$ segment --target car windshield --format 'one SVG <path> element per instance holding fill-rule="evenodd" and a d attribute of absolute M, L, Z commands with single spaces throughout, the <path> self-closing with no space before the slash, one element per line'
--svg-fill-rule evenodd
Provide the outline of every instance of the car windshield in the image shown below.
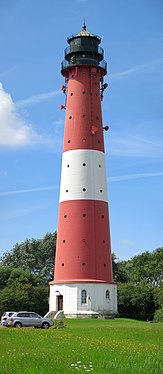
<path fill-rule="evenodd" d="M 9 317 L 13 315 L 15 312 L 4 312 L 2 316 L 9 316 Z"/>
<path fill-rule="evenodd" d="M 33 312 L 29 314 L 31 315 L 30 316 L 33 318 L 43 318 L 37 314 Z"/>

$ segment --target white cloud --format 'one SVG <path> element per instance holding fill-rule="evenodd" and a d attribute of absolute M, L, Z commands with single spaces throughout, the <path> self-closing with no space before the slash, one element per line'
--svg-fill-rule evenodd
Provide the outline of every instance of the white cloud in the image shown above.
<path fill-rule="evenodd" d="M 0 192 L 0 196 L 5 196 L 14 195 L 27 193 L 36 192 L 40 192 L 44 191 L 53 190 L 59 188 L 59 186 L 48 186 L 44 187 L 39 187 L 27 189 L 18 190 L 8 191 Z"/>
<path fill-rule="evenodd" d="M 38 94 L 25 99 L 19 101 L 15 103 L 16 108 L 21 108 L 28 107 L 32 105 L 38 104 L 38 103 L 46 101 L 52 98 L 61 94 L 61 90 L 57 90 L 55 91 L 49 92 L 41 94 Z"/>
<path fill-rule="evenodd" d="M 59 126 L 64 125 L 64 120 L 60 118 L 58 120 L 54 120 L 53 123 L 55 126 Z"/>
<path fill-rule="evenodd" d="M 106 179 L 110 182 L 114 182 L 130 180 L 135 179 L 145 178 L 152 177 L 158 177 L 163 176 L 163 172 L 158 172 L 154 173 L 138 173 L 125 175 L 119 176 L 115 176 L 109 177 Z"/>
<path fill-rule="evenodd" d="M 107 149 L 107 153 L 114 156 L 144 158 L 163 158 L 163 142 L 160 134 L 154 133 L 152 139 L 152 134 L 149 133 L 149 128 L 146 124 L 145 130 L 146 128 L 146 135 L 144 131 L 140 130 L 140 136 L 133 134 L 133 135 L 126 131 L 122 133 L 121 131 L 117 132 L 118 133 L 112 132 L 112 133 L 109 139 L 106 140 Z M 143 124 L 142 127 L 143 129 Z"/>
<path fill-rule="evenodd" d="M 7 146 L 12 147 L 28 145 L 35 143 L 39 143 L 42 141 L 41 136 L 34 131 L 31 126 L 26 123 L 19 115 L 16 111 L 16 109 L 11 96 L 4 90 L 2 85 L 0 82 L 0 146 Z"/>
<path fill-rule="evenodd" d="M 2 222 L 2 223 L 6 221 L 16 219 L 23 216 L 33 213 L 46 209 L 51 208 L 51 204 L 43 204 L 39 206 L 30 206 L 26 208 L 10 210 L 11 211 L 5 211 L 2 216 L 1 218 L 0 216 L 0 222 Z"/>
<path fill-rule="evenodd" d="M 5 70 L 1 72 L 0 73 L 0 77 L 3 77 L 14 72 L 17 68 L 17 65 L 14 66 Z"/>
<path fill-rule="evenodd" d="M 134 244 L 134 242 L 132 240 L 128 239 L 123 239 L 125 240 L 120 240 L 118 241 L 118 245 L 122 245 L 133 246 Z"/>
<path fill-rule="evenodd" d="M 134 67 L 124 71 L 111 74 L 108 76 L 113 80 L 128 77 L 136 74 L 140 74 L 148 71 L 153 68 L 154 68 L 159 65 L 162 65 L 163 63 L 163 58 L 159 58 L 154 60 L 153 60 L 146 62 L 146 63 L 134 66 Z"/>

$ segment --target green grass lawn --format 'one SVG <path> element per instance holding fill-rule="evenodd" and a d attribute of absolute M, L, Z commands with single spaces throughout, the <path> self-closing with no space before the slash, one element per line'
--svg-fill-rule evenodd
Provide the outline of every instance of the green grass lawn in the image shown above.
<path fill-rule="evenodd" d="M 12 328 L 0 328 L 0 373 L 4 374 L 17 373 L 28 374 L 32 373 L 45 374 L 51 373 L 56 374 L 61 373 L 86 372 L 90 372 L 102 374 L 120 373 L 131 374 L 161 374 L 163 371 L 161 364 L 161 338 L 163 330 L 163 324 L 159 323 L 151 323 L 122 319 L 109 320 L 97 319 L 65 319 L 66 328 L 56 329 L 51 328 L 47 330 L 27 328 L 18 329 Z"/>

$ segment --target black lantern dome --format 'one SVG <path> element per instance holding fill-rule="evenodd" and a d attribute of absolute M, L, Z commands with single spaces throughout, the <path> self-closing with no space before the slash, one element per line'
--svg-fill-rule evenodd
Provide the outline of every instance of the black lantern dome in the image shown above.
<path fill-rule="evenodd" d="M 104 55 L 104 50 L 99 45 L 101 42 L 101 38 L 88 32 L 85 23 L 84 24 L 80 33 L 73 35 L 67 38 L 67 43 L 68 41 L 69 45 L 65 50 L 65 59 L 62 63 L 62 70 L 67 67 L 73 65 L 82 65 L 99 66 L 104 69 L 106 70 L 106 63 L 103 59 Z"/>

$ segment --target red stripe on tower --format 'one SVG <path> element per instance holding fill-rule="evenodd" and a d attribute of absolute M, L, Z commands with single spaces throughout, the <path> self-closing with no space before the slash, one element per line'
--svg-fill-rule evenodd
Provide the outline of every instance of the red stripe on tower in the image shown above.
<path fill-rule="evenodd" d="M 61 86 L 66 96 L 66 113 L 61 178 L 57 241 L 54 280 L 51 284 L 50 305 L 50 310 L 59 310 L 59 296 L 62 307 L 66 315 L 76 315 L 84 313 L 102 313 L 107 310 L 116 311 L 116 287 L 112 277 L 112 267 L 107 189 L 103 131 L 101 105 L 104 90 L 107 85 L 103 83 L 103 78 L 106 73 L 106 63 L 103 59 L 103 49 L 99 46 L 101 39 L 87 31 L 85 24 L 80 33 L 67 39 L 70 45 L 65 49 L 65 59 L 62 64 L 62 74 L 65 78 L 65 85 Z M 103 298 L 110 300 L 108 306 L 105 300 L 100 301 L 100 292 L 104 293 Z M 74 295 L 72 290 L 74 285 L 78 291 Z M 83 303 L 82 290 L 86 296 Z M 71 301 L 67 301 L 71 293 Z"/>

